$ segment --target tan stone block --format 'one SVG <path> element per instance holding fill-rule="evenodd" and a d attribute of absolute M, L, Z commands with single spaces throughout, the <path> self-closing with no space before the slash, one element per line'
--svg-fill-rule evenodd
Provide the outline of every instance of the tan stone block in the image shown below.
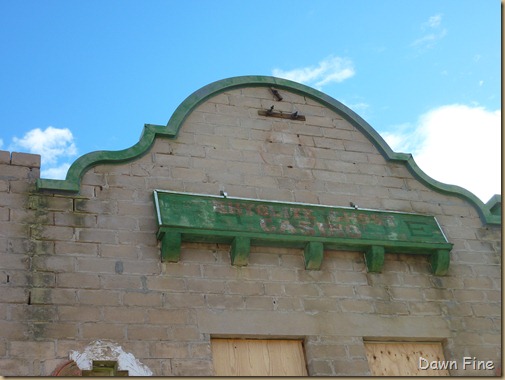
<path fill-rule="evenodd" d="M 154 358 L 162 358 L 166 359 L 179 358 L 187 358 L 191 357 L 189 351 L 189 347 L 187 343 L 171 342 L 156 342 L 151 345 L 151 356 Z"/>
<path fill-rule="evenodd" d="M 20 303 L 24 304 L 27 303 L 28 297 L 28 292 L 25 288 L 17 287 L 6 286 L 2 286 L 0 293 L 0 303 Z"/>
<path fill-rule="evenodd" d="M 55 250 L 55 254 L 60 255 L 84 255 L 93 257 L 94 256 L 98 256 L 98 249 L 99 245 L 95 243 L 81 243 L 73 241 L 70 242 L 66 241 L 55 241 L 54 244 Z"/>
<path fill-rule="evenodd" d="M 22 254 L 2 254 L 2 268 L 5 268 L 11 270 L 27 270 L 29 267 L 29 263 L 28 258 L 24 255 L 22 253 L 25 253 L 23 252 L 20 253 Z"/>
<path fill-rule="evenodd" d="M 477 304 L 472 306 L 474 313 L 477 317 L 496 317 L 501 315 L 501 305 L 497 303 L 492 303 L 494 304 Z"/>
<path fill-rule="evenodd" d="M 472 317 L 470 318 L 465 318 L 464 321 L 465 327 L 467 330 L 474 331 L 490 331 L 494 330 L 494 324 L 493 322 L 490 318 L 484 317 L 475 318 L 477 317 Z"/>
<path fill-rule="evenodd" d="M 5 179 L 11 180 L 22 179 L 26 179 L 30 177 L 31 173 L 32 173 L 30 168 L 26 167 L 10 165 L 2 165 L 1 170 L 2 168 L 1 176 L 0 178 Z"/>
<path fill-rule="evenodd" d="M 347 357 L 346 346 L 345 344 L 320 344 L 310 343 L 305 345 L 306 353 L 308 360 L 315 359 L 331 359 L 337 357 Z"/>
<path fill-rule="evenodd" d="M 382 209 L 396 211 L 413 212 L 413 209 L 411 204 L 410 201 L 405 200 L 387 199 L 381 199 Z"/>
<path fill-rule="evenodd" d="M 123 296 L 123 304 L 130 306 L 149 306 L 160 307 L 162 304 L 162 293 L 158 293 L 150 292 L 152 293 L 138 292 L 126 292 Z"/>
<path fill-rule="evenodd" d="M 103 306 L 103 320 L 108 322 L 129 323 L 135 323 L 139 324 L 145 322 L 145 315 L 146 311 L 145 307 L 121 307 L 111 306 L 113 307 Z"/>
<path fill-rule="evenodd" d="M 230 105 L 247 108 L 254 108 L 258 109 L 261 108 L 261 103 L 260 99 L 256 97 L 252 97 L 247 94 L 248 95 L 232 93 L 228 95 L 229 103 Z"/>
<path fill-rule="evenodd" d="M 31 234 L 35 235 L 38 231 L 31 228 L 27 225 L 15 223 L 8 221 L 0 221 L 0 229 L 2 235 L 11 238 L 27 238 Z"/>
<path fill-rule="evenodd" d="M 322 360 L 318 359 L 320 360 L 312 360 L 307 363 L 308 371 L 309 376 L 330 376 L 335 374 L 334 370 L 332 369 L 331 360 Z"/>
<path fill-rule="evenodd" d="M 96 220 L 98 227 L 107 230 L 127 230 L 132 231 L 138 229 L 138 223 L 136 218 L 123 215 L 119 216 L 105 215 L 98 215 Z"/>
<path fill-rule="evenodd" d="M 59 306 L 58 311 L 59 321 L 96 321 L 100 320 L 101 313 L 99 307 L 89 306 Z"/>
<path fill-rule="evenodd" d="M 223 281 L 215 281 L 204 279 L 194 279 L 188 278 L 185 280 L 188 291 L 193 292 L 204 293 L 208 294 L 209 293 L 223 293 L 225 290 L 225 285 Z"/>
<path fill-rule="evenodd" d="M 72 305 L 76 303 L 76 289 L 66 289 L 44 288 L 34 288 L 30 290 L 30 304 L 33 305 L 47 304 L 52 305 L 50 304 Z"/>
<path fill-rule="evenodd" d="M 398 300 L 420 301 L 423 300 L 423 290 L 419 288 L 408 288 L 390 287 L 390 290 L 392 298 Z"/>
<path fill-rule="evenodd" d="M 320 284 L 320 288 L 322 292 L 322 296 L 325 297 L 351 298 L 355 297 L 354 290 L 354 286 L 346 286 L 331 284 Z"/>
<path fill-rule="evenodd" d="M 362 357 L 362 358 L 354 360 L 339 360 L 339 359 L 332 361 L 335 368 L 335 376 L 369 376 L 370 372 L 368 361 L 367 362 L 366 357 Z"/>
<path fill-rule="evenodd" d="M 99 243 L 112 244 L 117 243 L 116 231 L 112 230 L 105 230 L 93 228 L 80 229 L 76 229 L 77 240 L 84 243 L 88 242 L 89 243 Z M 63 238 L 58 240 L 64 240 Z"/>
<path fill-rule="evenodd" d="M 165 340 L 168 338 L 167 331 L 167 327 L 163 326 L 143 325 L 127 325 L 127 336 L 128 340 L 132 340 L 153 341 Z"/>
<path fill-rule="evenodd" d="M 195 143 L 198 145 L 216 148 L 217 149 L 225 148 L 229 148 L 230 146 L 229 142 L 228 137 L 224 135 L 215 134 L 213 135 L 195 135 Z"/>
<path fill-rule="evenodd" d="M 32 362 L 33 361 L 25 358 L 0 358 L 0 367 L 2 370 L 2 376 L 34 376 L 34 372 Z"/>
<path fill-rule="evenodd" d="M 38 168 L 40 168 L 41 160 L 41 156 L 37 154 L 22 153 L 16 152 L 12 152 L 11 157 L 11 165 L 31 167 Z"/>
<path fill-rule="evenodd" d="M 161 261 L 159 258 L 159 251 L 156 245 L 154 251 L 157 255 L 147 255 L 143 256 L 142 260 L 123 260 L 123 274 L 128 274 L 151 275 L 157 275 L 161 273 Z M 143 248 L 144 251 L 147 251 L 147 248 Z"/>
<path fill-rule="evenodd" d="M 179 325 L 191 324 L 192 320 L 189 309 L 185 308 L 183 309 L 151 309 L 147 310 L 147 322 L 153 324 L 161 324 L 166 326 L 174 324 Z"/>
<path fill-rule="evenodd" d="M 248 282 L 241 280 L 236 281 L 226 281 L 226 294 L 240 294 L 245 296 L 258 295 L 264 295 L 264 285 L 260 282 Z"/>
<path fill-rule="evenodd" d="M 175 293 L 165 293 L 164 298 L 163 307 L 176 308 L 185 308 L 183 307 L 197 308 L 205 306 L 205 299 L 203 294 L 199 294 Z"/>
<path fill-rule="evenodd" d="M 124 274 L 115 274 L 111 275 L 105 274 L 101 274 L 98 283 L 100 288 L 107 289 L 130 290 L 139 290 L 143 288 L 141 276 L 132 276 L 128 275 Z"/>
<path fill-rule="evenodd" d="M 58 273 L 56 276 L 56 283 L 58 287 L 63 288 L 77 288 L 98 289 L 101 287 L 100 280 L 98 274 L 86 273 Z"/>
<path fill-rule="evenodd" d="M 172 372 L 174 376 L 213 376 L 213 366 L 211 360 L 191 359 L 172 359 Z"/>
<path fill-rule="evenodd" d="M 83 338 L 91 340 L 96 339 L 102 339 L 118 341 L 124 340 L 126 335 L 125 332 L 126 329 L 124 325 L 108 323 L 98 322 L 95 321 L 91 323 L 83 323 L 80 328 L 81 334 Z"/>
<path fill-rule="evenodd" d="M 255 163 L 238 162 L 230 161 L 226 161 L 225 166 L 231 173 L 238 173 L 246 175 L 260 175 L 261 173 L 261 168 L 259 164 Z"/>
<path fill-rule="evenodd" d="M 207 342 L 200 342 L 190 343 L 189 345 L 190 357 L 193 358 L 199 358 L 212 359 L 212 354 L 210 342 L 206 341 Z"/>
<path fill-rule="evenodd" d="M 11 161 L 11 154 L 9 151 L 1 150 L 0 151 L 0 164 L 5 164 L 9 165 Z"/>
<path fill-rule="evenodd" d="M 377 314 L 394 316 L 401 315 L 408 315 L 413 310 L 409 307 L 409 303 L 405 302 L 378 301 L 374 301 L 373 304 L 375 308 L 375 311 Z M 425 312 L 423 312 L 414 315 L 440 315 L 440 312 L 430 312 L 429 309 Z M 419 305 L 424 305 L 419 303 L 419 301 L 414 301 Z M 418 307 L 418 309 L 422 309 L 422 307 Z"/>
<path fill-rule="evenodd" d="M 241 117 L 236 115 L 218 114 L 207 113 L 203 113 L 203 119 L 205 124 L 216 125 L 239 126 L 240 121 Z"/>
<path fill-rule="evenodd" d="M 299 283 L 288 283 L 284 285 L 285 294 L 288 296 L 303 297 L 315 297 L 319 296 L 319 291 L 317 285 L 312 283 L 305 284 Z"/>
<path fill-rule="evenodd" d="M 77 264 L 76 266 L 78 271 L 81 272 L 104 273 L 112 273 L 110 274 L 116 273 L 116 260 L 105 258 L 94 258 L 78 257 L 76 260 Z"/>
<path fill-rule="evenodd" d="M 249 138 L 250 134 L 250 130 L 242 127 L 242 125 L 238 126 L 215 126 L 214 129 L 214 134 L 230 137 L 236 138 L 245 139 Z"/>
<path fill-rule="evenodd" d="M 116 291 L 108 290 L 96 290 L 80 289 L 77 296 L 80 304 L 89 305 L 93 305 L 116 306 L 120 306 L 120 292 Z"/>
<path fill-rule="evenodd" d="M 245 296 L 245 308 L 253 310 L 273 310 L 277 307 L 277 302 L 274 297 L 256 296 Z"/>
<path fill-rule="evenodd" d="M 34 322 L 31 327 L 33 332 L 33 336 L 39 339 L 43 338 L 46 340 L 50 340 L 64 338 L 74 338 L 78 336 L 78 329 L 77 324 L 73 323 L 55 322 Z"/>
<path fill-rule="evenodd" d="M 142 246 L 149 246 L 153 247 L 158 245 L 158 241 L 154 232 L 155 231 L 117 231 L 118 244 L 136 244 Z"/>
<path fill-rule="evenodd" d="M 54 225 L 59 226 L 82 227 L 90 227 L 92 228 L 97 226 L 97 219 L 95 215 L 86 214 L 82 213 L 68 212 L 54 212 Z"/>
<path fill-rule="evenodd" d="M 240 295 L 234 295 L 214 294 L 206 295 L 207 304 L 209 308 L 214 309 L 214 308 L 219 309 L 243 309 L 245 306 L 244 297 Z"/>

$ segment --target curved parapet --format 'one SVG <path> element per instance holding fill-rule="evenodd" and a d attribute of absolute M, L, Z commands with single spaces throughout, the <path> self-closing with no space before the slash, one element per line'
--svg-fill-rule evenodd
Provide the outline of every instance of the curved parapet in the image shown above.
<path fill-rule="evenodd" d="M 273 87 L 286 90 L 312 99 L 327 107 L 340 115 L 365 135 L 387 160 L 400 162 L 404 164 L 415 178 L 435 191 L 459 197 L 468 201 L 476 208 L 484 222 L 490 224 L 501 224 L 501 195 L 496 195 L 485 204 L 473 194 L 467 190 L 458 186 L 445 184 L 435 180 L 424 173 L 416 164 L 411 154 L 394 152 L 380 135 L 368 123 L 352 110 L 333 98 L 313 88 L 288 80 L 266 76 L 241 76 L 220 80 L 207 85 L 196 91 L 185 99 L 175 111 L 166 126 L 146 124 L 138 143 L 127 149 L 116 151 L 97 151 L 86 154 L 77 159 L 68 170 L 65 180 L 43 179 L 38 179 L 36 188 L 55 191 L 72 192 L 77 193 L 80 189 L 81 178 L 88 169 L 99 164 L 118 164 L 133 160 L 148 152 L 156 137 L 175 138 L 184 122 L 196 107 L 208 99 L 226 91 L 247 87 Z"/>

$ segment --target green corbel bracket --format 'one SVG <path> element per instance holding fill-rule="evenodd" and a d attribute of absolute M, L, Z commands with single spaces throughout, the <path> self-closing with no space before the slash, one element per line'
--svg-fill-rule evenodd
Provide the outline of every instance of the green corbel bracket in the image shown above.
<path fill-rule="evenodd" d="M 181 250 L 181 241 L 182 243 L 181 233 L 168 231 L 164 233 L 161 242 L 161 258 L 162 262 L 178 262 L 180 258 Z"/>
<path fill-rule="evenodd" d="M 232 240 L 230 255 L 231 253 L 231 264 L 237 266 L 246 266 L 248 263 L 250 252 L 251 241 L 250 238 L 244 237 L 236 237 Z"/>
<path fill-rule="evenodd" d="M 304 252 L 305 268 L 308 270 L 318 270 L 320 269 L 324 254 L 324 246 L 322 242 L 310 241 L 305 247 Z"/>
<path fill-rule="evenodd" d="M 378 273 L 382 272 L 382 269 L 384 264 L 385 252 L 385 248 L 381 246 L 370 246 L 365 253 L 365 260 L 368 273 Z"/>
<path fill-rule="evenodd" d="M 431 255 L 431 266 L 433 274 L 440 276 L 446 275 L 448 271 L 450 260 L 450 250 L 438 250 Z"/>

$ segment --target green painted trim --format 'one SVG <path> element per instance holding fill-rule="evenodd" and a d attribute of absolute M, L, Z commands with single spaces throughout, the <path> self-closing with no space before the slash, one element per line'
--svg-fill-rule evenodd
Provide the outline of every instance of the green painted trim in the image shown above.
<path fill-rule="evenodd" d="M 247 237 L 238 236 L 233 239 L 231 246 L 230 254 L 231 258 L 231 264 L 237 266 L 247 266 L 250 254 L 251 240 Z"/>
<path fill-rule="evenodd" d="M 365 253 L 365 262 L 367 267 L 367 271 L 371 273 L 381 273 L 384 265 L 385 255 L 385 250 L 383 246 L 370 246 Z"/>
<path fill-rule="evenodd" d="M 180 247 L 181 241 L 190 242 L 232 244 L 230 253 L 232 265 L 244 266 L 248 264 L 251 245 L 304 248 L 304 261 L 307 270 L 319 270 L 324 256 L 324 249 L 364 252 L 368 272 L 380 272 L 384 264 L 385 253 L 397 253 L 431 255 L 437 256 L 431 262 L 435 273 L 446 273 L 449 265 L 449 253 L 453 245 L 447 241 L 434 216 L 386 211 L 324 206 L 320 205 L 237 198 L 156 190 L 153 192 L 158 224 L 157 238 L 162 240 L 162 261 L 177 261 L 179 249 L 176 254 L 167 253 L 171 247 Z"/>
<path fill-rule="evenodd" d="M 118 151 L 99 151 L 86 154 L 77 159 L 70 168 L 65 180 L 37 179 L 37 186 L 39 190 L 51 190 L 67 192 L 79 192 L 81 178 L 88 169 L 99 164 L 114 164 L 121 163 L 135 159 L 146 153 L 153 143 L 156 137 L 176 138 L 177 134 L 184 122 L 197 106 L 210 98 L 223 92 L 246 87 L 274 87 L 280 90 L 285 90 L 311 98 L 339 114 L 364 134 L 374 145 L 387 160 L 400 162 L 406 165 L 411 174 L 422 183 L 435 191 L 458 197 L 469 202 L 474 206 L 485 223 L 501 225 L 501 207 L 501 196 L 497 195 L 485 204 L 473 194 L 467 190 L 458 186 L 445 184 L 437 181 L 425 174 L 416 164 L 411 154 L 394 152 L 380 135 L 368 123 L 352 110 L 333 98 L 313 88 L 288 80 L 267 76 L 240 76 L 220 80 L 209 84 L 196 91 L 185 99 L 175 111 L 166 126 L 152 125 L 145 125 L 140 141 L 130 148 Z"/>
<path fill-rule="evenodd" d="M 165 231 L 161 239 L 161 262 L 178 262 L 180 258 L 182 238 L 181 233 L 169 231 Z"/>
<path fill-rule="evenodd" d="M 153 144 L 156 137 L 162 137 L 175 138 L 177 131 L 172 130 L 167 126 L 163 126 L 146 124 L 139 140 L 136 144 L 129 148 L 117 151 L 97 151 L 86 154 L 80 157 L 72 164 L 67 173 L 65 180 L 43 179 L 37 179 L 37 190 L 52 190 L 77 193 L 80 191 L 80 185 L 81 179 L 85 172 L 96 165 L 103 164 L 118 164 L 138 158 L 145 154 Z"/>
<path fill-rule="evenodd" d="M 437 252 L 431 256 L 431 265 L 433 274 L 439 276 L 443 276 L 447 274 L 449 269 L 450 259 L 450 252 L 447 250 L 437 250 Z"/>
<path fill-rule="evenodd" d="M 308 270 L 320 270 L 324 255 L 324 245 L 322 242 L 314 241 L 309 241 L 306 245 L 304 249 L 304 254 L 305 268 Z"/>

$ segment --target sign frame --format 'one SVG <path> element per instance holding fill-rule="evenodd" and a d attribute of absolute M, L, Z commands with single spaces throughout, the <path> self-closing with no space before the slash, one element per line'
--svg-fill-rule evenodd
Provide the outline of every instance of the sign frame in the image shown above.
<path fill-rule="evenodd" d="M 401 212 L 288 202 L 269 201 L 246 198 L 230 197 L 159 190 L 154 190 L 153 195 L 158 227 L 157 239 L 161 241 L 161 261 L 166 262 L 179 262 L 182 242 L 218 243 L 230 244 L 231 265 L 244 266 L 248 264 L 251 246 L 275 246 L 299 248 L 304 250 L 305 267 L 309 270 L 319 270 L 326 250 L 360 251 L 364 253 L 368 272 L 382 272 L 385 253 L 421 254 L 430 256 L 433 274 L 446 275 L 449 267 L 450 254 L 453 244 L 449 243 L 438 222 L 434 216 Z"/>

